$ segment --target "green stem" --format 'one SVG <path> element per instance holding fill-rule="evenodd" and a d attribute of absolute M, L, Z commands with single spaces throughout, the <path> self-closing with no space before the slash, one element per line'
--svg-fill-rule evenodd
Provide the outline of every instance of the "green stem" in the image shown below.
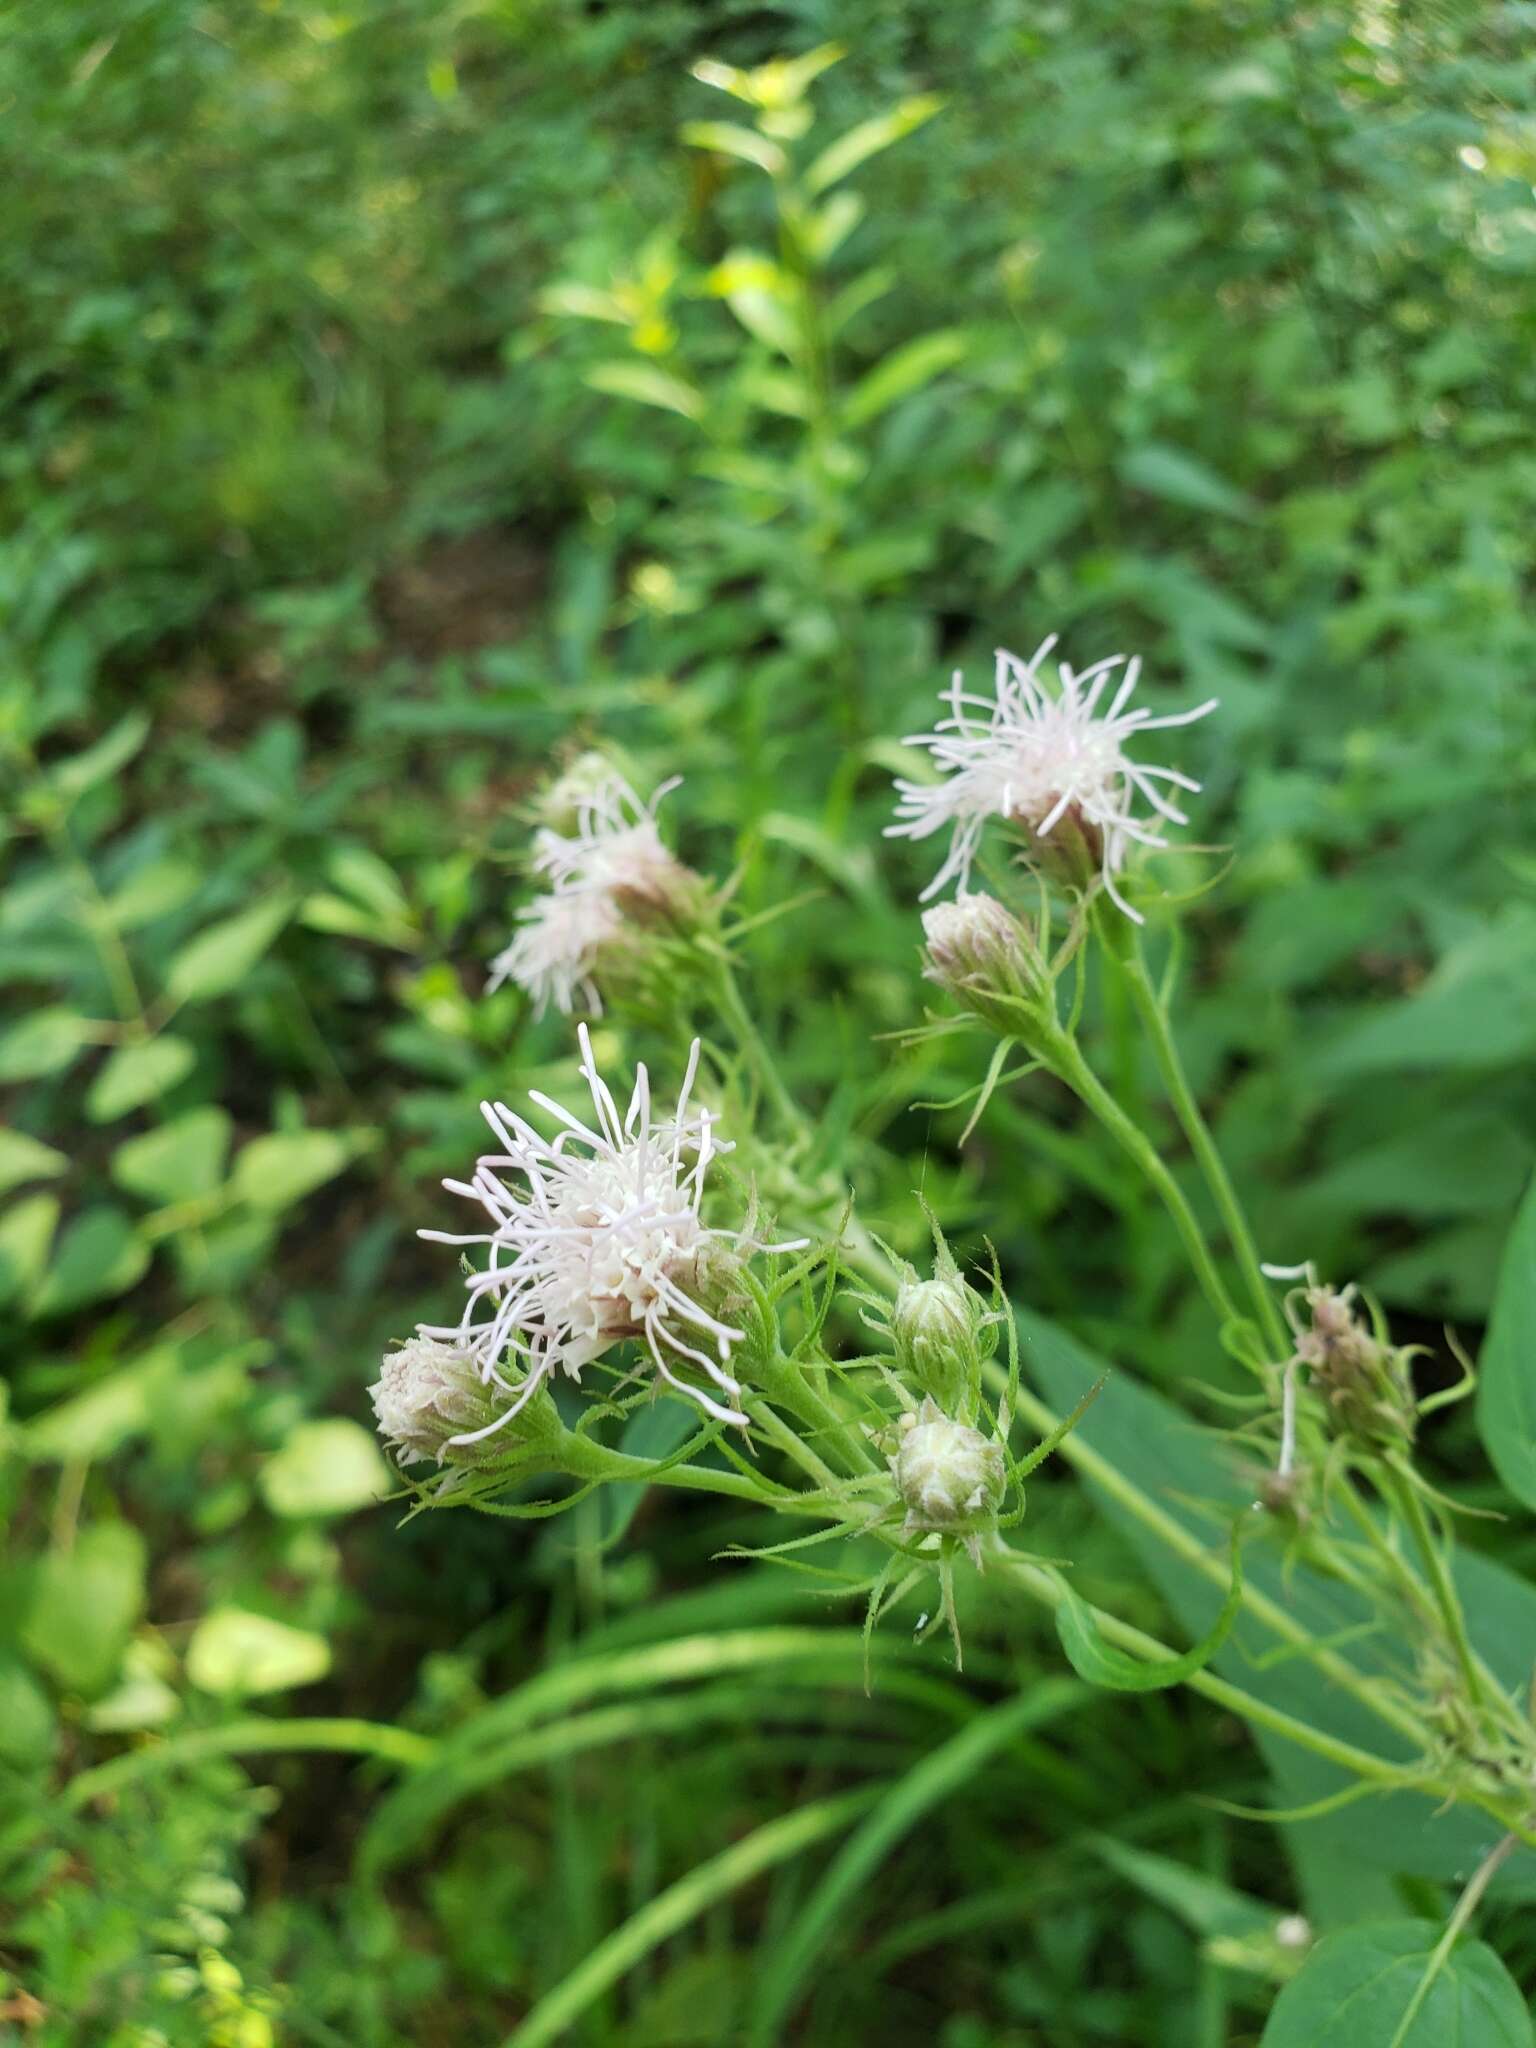
<path fill-rule="evenodd" d="M 1457 1941 L 1469 1922 L 1494 1876 L 1512 1851 L 1519 1845 L 1522 1836 L 1512 1831 L 1491 1850 L 1467 1884 L 1430 1959 L 1388 2048 L 1399 2048 L 1408 2038 L 1421 2008 Z"/>
<path fill-rule="evenodd" d="M 1190 1688 L 1249 1723 L 1291 1741 L 1360 1777 L 1388 1786 L 1403 1787 L 1410 1782 L 1404 1767 L 1321 1731 L 1204 1669 L 1183 1680 Z M 1097 1608 L 1089 1609 L 1102 1636 L 1149 1661 L 1167 1661 L 1177 1654 L 1159 1639 Z M 1064 1599 L 1064 1587 L 1052 1573 L 1021 1558 L 1016 1553 L 1000 1552 L 1017 1584 L 1032 1598 L 1054 1610 Z"/>
<path fill-rule="evenodd" d="M 1168 1097 L 1208 1185 L 1264 1335 L 1277 1362 L 1293 1349 L 1272 1290 L 1263 1273 L 1257 1249 L 1245 1212 L 1187 1078 L 1163 1001 L 1151 981 L 1140 943 L 1133 930 L 1127 940 L 1118 930 L 1110 942 L 1125 971 L 1133 1000 L 1149 1038 Z"/>
<path fill-rule="evenodd" d="M 1485 1676 L 1469 1639 L 1463 1611 L 1442 1550 L 1431 1532 L 1415 1485 L 1395 1465 L 1376 1467 L 1375 1482 L 1409 1531 L 1421 1559 L 1440 1621 L 1459 1666 L 1472 1705 L 1480 1708 L 1486 1704 Z"/>
<path fill-rule="evenodd" d="M 749 1060 L 759 1083 L 780 1119 L 795 1138 L 804 1139 L 811 1135 L 808 1120 L 791 1096 L 772 1056 L 741 997 L 734 973 L 727 958 L 717 959 L 717 989 L 721 1006 L 741 1050 Z"/>
<path fill-rule="evenodd" d="M 1419 1749 L 1423 1743 L 1422 1721 L 1410 1708 L 1397 1702 L 1333 1651 L 1319 1645 L 1308 1630 L 1275 1601 L 1245 1580 L 1242 1597 L 1244 1607 L 1273 1633 L 1297 1648 L 1327 1677 Z M 1218 1585 L 1226 1582 L 1226 1568 L 1197 1538 L 1088 1445 L 1079 1432 L 1064 1438 L 1059 1451 L 1088 1479 L 1159 1538 L 1173 1552 Z M 1016 1395 L 1016 1412 L 1044 1435 L 1057 1427 L 1059 1418 L 1023 1386 Z M 993 1365 L 988 1372 L 1001 1382 L 1000 1370 Z"/>
<path fill-rule="evenodd" d="M 328 1718 L 269 1720 L 252 1717 L 217 1728 L 190 1732 L 132 1751 L 73 1777 L 59 1795 L 70 1812 L 134 1782 L 212 1755 L 323 1751 L 369 1755 L 409 1768 L 429 1762 L 438 1749 L 434 1740 L 407 1730 L 357 1719 Z"/>
<path fill-rule="evenodd" d="M 1224 1326 L 1242 1320 L 1214 1260 L 1197 1217 L 1181 1189 L 1143 1131 L 1127 1115 L 1086 1062 L 1074 1039 L 1057 1027 L 1048 1027 L 1038 1038 L 1039 1055 L 1079 1097 L 1133 1162 L 1159 1195 L 1177 1228 L 1199 1283 L 1219 1322 Z"/>
<path fill-rule="evenodd" d="M 836 1445 L 849 1471 L 855 1474 L 873 1469 L 873 1461 L 862 1438 L 812 1382 L 803 1366 L 781 1354 L 760 1369 L 768 1399 L 795 1414 L 822 1438 Z"/>

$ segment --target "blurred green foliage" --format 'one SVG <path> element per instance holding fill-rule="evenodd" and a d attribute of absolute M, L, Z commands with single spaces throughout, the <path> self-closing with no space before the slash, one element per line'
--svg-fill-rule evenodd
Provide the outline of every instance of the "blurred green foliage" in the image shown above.
<path fill-rule="evenodd" d="M 526 1763 L 487 1703 L 585 1660 L 820 1618 L 798 1581 L 709 1565 L 730 1520 L 645 1503 L 630 1542 L 585 1508 L 538 1538 L 462 1514 L 391 1526 L 362 1390 L 384 1342 L 442 1310 L 441 1271 L 412 1235 L 476 1144 L 476 1101 L 571 1079 L 565 1029 L 480 986 L 514 904 L 523 794 L 562 747 L 602 737 L 651 781 L 678 772 L 682 849 L 758 911 L 812 893 L 756 939 L 758 1013 L 868 1219 L 894 1233 L 917 1184 L 964 1240 L 994 1237 L 1014 1293 L 1157 1381 L 1216 1370 L 1163 1225 L 1059 1100 L 994 1101 L 962 1159 L 964 1061 L 881 1042 L 914 1017 L 916 862 L 881 845 L 896 750 L 952 667 L 1060 629 L 1078 662 L 1139 646 L 1153 683 L 1223 700 L 1186 749 L 1230 871 L 1192 903 L 1180 1029 L 1271 1256 L 1365 1278 L 1416 1331 L 1480 1323 L 1536 1138 L 1536 631 L 1529 608 L 1536 319 L 1532 11 L 1178 4 L 582 6 L 570 0 L 335 8 L 83 0 L 15 12 L 0 40 L 4 443 L 0 463 L 0 1297 L 8 1330 L 0 1594 L 0 2027 L 48 2044 L 384 2044 L 498 2038 L 679 1875 L 801 1805 L 874 1783 L 914 1786 L 858 1891 L 819 1932 L 792 2039 L 941 2041 L 949 2048 L 1251 2039 L 1283 1962 L 1262 1931 L 1299 1900 L 1322 1926 L 1435 1897 L 1199 1814 L 1185 1791 L 1263 1802 L 1263 1763 L 1192 1706 L 1101 1701 L 993 1750 L 977 1735 L 928 1807 L 915 1772 L 1060 1660 L 1026 1616 L 977 1617 L 965 1685 L 925 1654 L 866 1701 L 841 1633 L 790 1683 L 773 1648 L 680 1694 L 636 1677 L 632 1718 Z M 734 2039 L 818 1866 L 768 1842 L 740 1900 L 726 1884 L 585 2007 L 583 2039 L 641 2045 Z M 1065 1547 L 1152 1616 L 1128 1549 L 1057 1481 L 1039 1485 L 1040 1548 Z M 396 1807 L 360 1724 L 432 1743 L 442 1798 L 418 1823 Z M 334 1755 L 237 1757 L 252 1702 L 335 1726 Z M 55 1787 L 164 1737 L 186 1754 L 58 1815 Z M 1434 1454 L 1492 1503 L 1466 1423 L 1446 1418 Z M 1517 1570 L 1534 1560 L 1517 1523 L 1476 1536 Z M 1135 1087 L 1125 1020 L 1105 1015 L 1100 1045 Z M 729 76 L 837 40 L 841 62 Z M 1191 853 L 1163 871 L 1201 891 L 1214 863 Z"/>

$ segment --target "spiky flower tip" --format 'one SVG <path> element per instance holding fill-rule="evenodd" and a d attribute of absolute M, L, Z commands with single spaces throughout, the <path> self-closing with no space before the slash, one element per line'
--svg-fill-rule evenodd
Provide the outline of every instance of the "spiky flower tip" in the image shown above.
<path fill-rule="evenodd" d="M 460 1326 L 430 1333 L 458 1343 L 474 1358 L 481 1379 L 513 1396 L 510 1407 L 479 1436 L 505 1425 L 556 1369 L 578 1381 L 584 1366 L 627 1338 L 640 1340 L 659 1378 L 719 1420 L 744 1426 L 739 1382 L 727 1368 L 744 1333 L 712 1312 L 706 1301 L 719 1297 L 724 1246 L 740 1261 L 756 1251 L 799 1250 L 800 1245 L 759 1246 L 744 1231 L 706 1227 L 700 1211 L 711 1160 L 732 1147 L 718 1137 L 710 1111 L 690 1108 L 701 1048 L 695 1040 L 676 1107 L 665 1119 L 653 1119 L 648 1070 L 638 1065 L 632 1099 L 623 1115 L 596 1068 L 587 1028 L 578 1026 L 582 1068 L 594 1108 L 590 1125 L 538 1092 L 529 1098 L 562 1126 L 552 1140 L 500 1103 L 480 1106 L 502 1149 L 479 1159 L 472 1181 L 444 1184 L 484 1209 L 490 1229 L 465 1235 L 423 1230 L 421 1236 L 451 1245 L 487 1247 L 490 1262 L 467 1279 L 468 1298 Z M 520 1386 L 509 1386 L 500 1369 L 510 1352 L 526 1365 Z M 704 1387 L 679 1377 L 680 1367 L 705 1380 Z"/>
<path fill-rule="evenodd" d="M 630 927 L 664 920 L 683 925 L 698 921 L 709 893 L 701 878 L 677 859 L 662 842 L 655 818 L 656 804 L 679 783 L 677 777 L 659 787 L 648 805 L 599 757 L 582 757 L 548 795 L 545 816 L 557 816 L 566 831 L 543 823 L 535 833 L 532 867 L 551 886 L 519 914 L 520 931 L 492 962 L 488 994 L 509 978 L 532 997 L 540 1014 L 550 1003 L 569 1014 L 579 995 L 592 1014 L 602 1014 L 596 975 L 604 955 Z"/>
<path fill-rule="evenodd" d="M 945 779 L 933 785 L 898 779 L 898 820 L 885 834 L 918 840 L 948 829 L 949 853 L 921 900 L 937 895 L 953 880 L 965 892 L 987 820 L 1000 817 L 1026 832 L 1034 859 L 1044 863 L 1054 854 L 1074 880 L 1097 875 L 1115 904 L 1136 922 L 1142 920 L 1115 885 L 1133 844 L 1161 847 L 1168 843 L 1151 820 L 1134 813 L 1138 798 L 1161 820 L 1188 823 L 1165 786 L 1195 793 L 1200 784 L 1176 770 L 1131 761 L 1125 747 L 1144 732 L 1192 723 L 1216 707 L 1214 698 L 1188 711 L 1155 716 L 1145 708 L 1128 709 L 1140 672 L 1140 659 L 1114 655 L 1078 672 L 1059 659 L 1055 689 L 1042 678 L 1042 667 L 1057 642 L 1053 634 L 1027 660 L 997 649 L 993 698 L 967 694 L 958 670 L 944 699 L 950 711 L 930 733 L 911 736 L 905 743 L 927 749 Z"/>
<path fill-rule="evenodd" d="M 889 1453 L 890 1468 L 906 1513 L 903 1534 L 937 1533 L 960 1536 L 979 1562 L 978 1536 L 993 1524 L 1006 1486 L 1006 1466 L 1001 1444 L 971 1426 L 948 1417 L 931 1397 L 926 1397 L 917 1411 L 904 1413 L 895 1426 L 894 1448 Z"/>

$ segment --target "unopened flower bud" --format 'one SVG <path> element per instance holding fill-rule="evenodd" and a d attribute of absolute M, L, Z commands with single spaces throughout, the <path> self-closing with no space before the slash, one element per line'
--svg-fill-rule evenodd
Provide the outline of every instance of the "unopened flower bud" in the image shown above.
<path fill-rule="evenodd" d="M 403 1467 L 430 1458 L 441 1464 L 474 1465 L 503 1461 L 514 1448 L 545 1436 L 552 1442 L 563 1432 L 552 1399 L 544 1388 L 536 1392 L 505 1431 L 498 1430 L 476 1442 L 455 1442 L 457 1438 L 492 1429 L 512 1398 L 481 1379 L 471 1353 L 448 1340 L 419 1334 L 382 1356 L 379 1379 L 369 1388 L 380 1433 Z"/>
<path fill-rule="evenodd" d="M 899 1288 L 891 1315 L 891 1329 L 899 1365 L 917 1387 L 951 1411 L 967 1407 L 979 1381 L 980 1356 L 976 1340 L 980 1303 L 958 1273 L 950 1277 L 906 1281 Z"/>
<path fill-rule="evenodd" d="M 946 1416 L 933 1398 L 925 1398 L 917 1413 L 906 1412 L 897 1423 L 890 1465 L 900 1499 L 907 1510 L 904 1533 L 943 1533 L 972 1538 L 992 1526 L 1005 1489 L 1006 1469 L 1002 1446 L 970 1426 Z"/>
<path fill-rule="evenodd" d="M 938 903 L 922 915 L 928 958 L 927 975 L 968 1010 L 999 1031 L 1016 1035 L 1020 1028 L 1019 1005 L 1037 999 L 1048 982 L 1039 950 L 1025 927 L 994 898 L 980 893 L 962 893 L 952 902 Z"/>

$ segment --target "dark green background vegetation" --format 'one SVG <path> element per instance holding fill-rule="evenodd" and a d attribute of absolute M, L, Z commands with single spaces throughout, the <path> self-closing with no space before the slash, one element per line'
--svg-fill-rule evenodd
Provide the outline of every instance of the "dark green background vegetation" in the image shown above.
<path fill-rule="evenodd" d="M 919 856 L 883 841 L 897 736 L 924 723 L 949 667 L 1062 630 L 1076 660 L 1139 647 L 1151 685 L 1223 700 L 1173 757 L 1206 780 L 1192 836 L 1231 852 L 1163 863 L 1190 901 L 1180 1031 L 1271 1256 L 1366 1280 L 1448 1376 L 1442 1321 L 1475 1343 L 1536 1137 L 1536 631 L 1528 607 L 1536 497 L 1536 13 L 1530 6 L 1288 9 L 1261 0 L 779 5 L 77 2 L 12 8 L 0 30 L 0 389 L 0 1302 L 10 1395 L 0 1468 L 0 2039 L 95 2048 L 496 2043 L 618 1922 L 754 1827 L 822 1796 L 915 1772 L 981 1708 L 1054 1679 L 1061 1655 L 1038 1618 L 974 1601 L 965 1681 L 933 1644 L 865 1702 L 849 1616 L 796 1576 L 710 1562 L 741 1529 L 705 1503 L 596 1503 L 547 1524 L 377 1511 L 365 1388 L 386 1341 L 451 1312 L 452 1276 L 415 1236 L 477 1144 L 477 1100 L 572 1081 L 567 1027 L 481 985 L 519 896 L 525 794 L 566 744 L 622 747 L 643 785 L 684 773 L 667 813 L 682 851 L 756 909 L 817 892 L 754 941 L 756 1010 L 869 1222 L 913 1251 L 919 1181 L 963 1246 L 993 1237 L 1014 1295 L 1172 1394 L 1220 1367 L 1164 1226 L 1050 1091 L 998 1100 L 961 1156 L 958 1113 L 919 1108 L 975 1081 L 969 1049 L 905 1058 L 884 1038 L 916 1017 Z M 1006 1744 L 914 1815 L 825 1919 L 786 2039 L 1003 2048 L 1253 2041 L 1272 1986 L 1201 1946 L 1301 1908 L 1329 1927 L 1368 1911 L 1439 1910 L 1440 1890 L 1221 1816 L 1189 1794 L 1264 1803 L 1264 1764 L 1235 1727 L 1188 1698 L 1104 1699 Z M 816 148 L 904 105 L 911 131 L 845 180 L 864 209 L 795 292 L 788 389 L 771 181 L 678 130 L 742 112 L 689 74 L 702 57 L 750 65 L 836 38 L 848 55 L 813 86 Z M 765 1966 L 831 1852 L 824 1841 L 710 1905 L 587 2013 L 575 2038 L 640 2048 L 741 2038 Z M 550 1664 L 744 1627 L 832 1627 L 824 1658 L 769 1651 L 708 1681 L 707 1719 L 682 1724 L 658 1686 L 605 1743 L 524 1769 L 481 1716 Z M 425 1816 L 388 1804 L 389 1759 L 214 1755 L 63 1809 L 58 1787 L 142 1743 L 260 1713 L 366 1720 L 468 1744 L 457 1797 Z M 1131 1552 L 1060 1475 L 1040 1475 L 1033 1538 L 1149 1627 L 1167 1618 Z M 1432 1429 L 1430 1463 L 1471 1502 L 1501 1503 L 1463 1409 Z M 1470 1536 L 1521 1573 L 1536 1563 L 1526 1518 Z M 1536 1941 L 1511 1911 L 1497 1945 L 1529 1977 Z M 1134 1059 L 1110 1015 L 1095 1046 L 1135 1086 Z M 272 1668 L 249 1702 L 251 1618 Z"/>

